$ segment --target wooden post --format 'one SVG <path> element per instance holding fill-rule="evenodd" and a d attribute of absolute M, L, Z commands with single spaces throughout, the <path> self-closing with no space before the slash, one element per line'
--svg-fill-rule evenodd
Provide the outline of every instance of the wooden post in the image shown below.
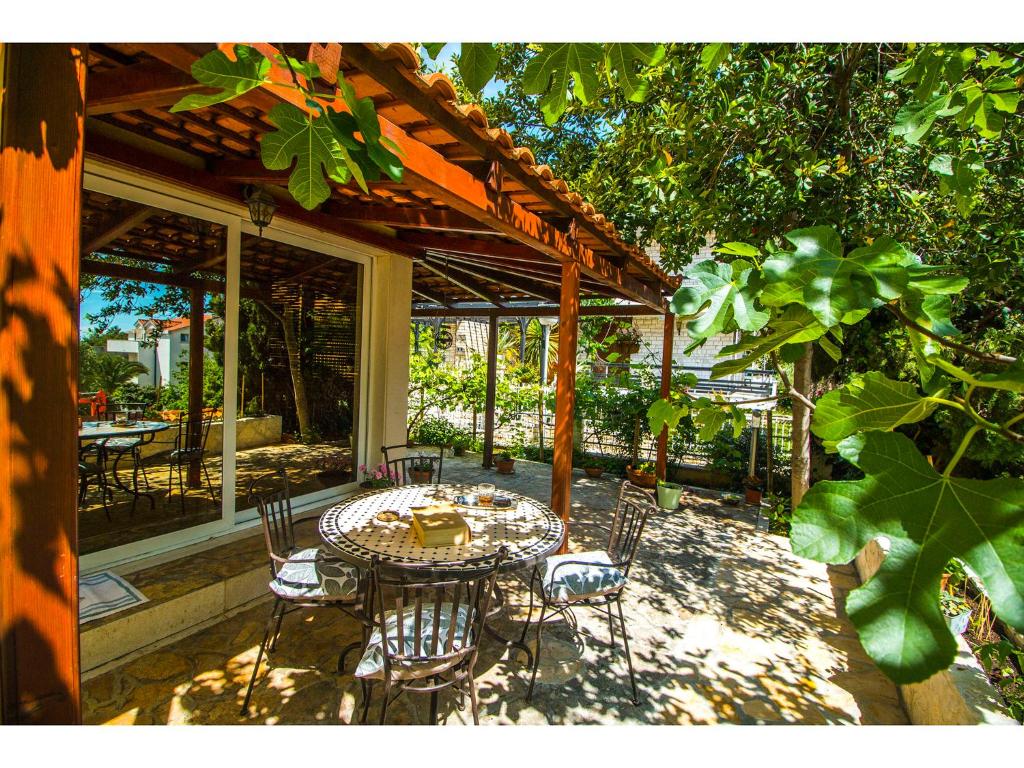
<path fill-rule="evenodd" d="M 79 254 L 86 62 L 87 48 L 84 44 L 4 44 L 0 46 L 0 228 L 0 650 L 0 719 L 3 724 L 74 724 L 80 722 L 78 610 L 77 441 Z"/>
<path fill-rule="evenodd" d="M 486 384 L 484 423 L 484 441 L 482 467 L 487 468 L 493 467 L 495 406 L 496 402 L 496 378 L 498 338 L 498 317 L 493 315 L 489 318 L 488 333 Z"/>
<path fill-rule="evenodd" d="M 200 446 L 202 437 L 204 394 L 203 382 L 204 376 L 204 291 L 198 287 L 191 287 L 190 294 L 189 352 L 188 387 L 190 448 Z M 190 488 L 202 488 L 201 475 L 201 459 L 195 459 L 188 464 L 188 484 Z"/>
<path fill-rule="evenodd" d="M 565 535 L 560 552 L 565 554 L 568 550 L 572 471 L 576 366 L 579 308 L 580 266 L 574 262 L 567 262 L 562 264 L 562 276 L 559 315 L 559 329 L 553 455 L 551 501 L 552 510 L 561 517 L 565 526 Z"/>
<path fill-rule="evenodd" d="M 666 313 L 664 317 L 661 381 L 660 398 L 669 398 L 671 391 L 672 368 L 673 362 L 672 356 L 675 324 L 675 316 L 671 313 Z M 666 425 L 660 432 L 657 439 L 656 472 L 658 479 L 665 480 L 667 473 L 668 430 Z"/>

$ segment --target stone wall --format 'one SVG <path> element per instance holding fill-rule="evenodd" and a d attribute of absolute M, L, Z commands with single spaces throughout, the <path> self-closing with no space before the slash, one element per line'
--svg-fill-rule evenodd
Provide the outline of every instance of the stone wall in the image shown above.
<path fill-rule="evenodd" d="M 240 419 L 236 422 L 236 451 L 280 443 L 282 432 L 282 417 L 278 414 L 259 417 L 248 417 Z M 167 429 L 156 434 L 153 441 L 143 446 L 142 451 L 143 458 L 173 450 L 177 432 L 177 425 L 173 424 Z M 207 454 L 218 454 L 222 451 L 223 441 L 223 423 L 219 421 L 211 423 L 206 445 Z"/>

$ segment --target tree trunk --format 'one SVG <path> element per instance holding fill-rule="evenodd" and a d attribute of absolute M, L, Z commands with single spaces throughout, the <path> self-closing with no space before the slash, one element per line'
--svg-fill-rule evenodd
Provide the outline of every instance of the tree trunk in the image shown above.
<path fill-rule="evenodd" d="M 810 485 L 811 449 L 810 436 L 811 409 L 794 397 L 792 404 L 792 439 L 791 478 L 792 507 L 796 509 Z M 813 345 L 809 342 L 804 344 L 804 353 L 794 366 L 793 389 L 809 399 L 812 381 L 812 365 Z"/>
<path fill-rule="evenodd" d="M 299 427 L 302 439 L 309 439 L 311 426 L 304 380 L 301 368 L 301 351 L 295 326 L 296 322 L 296 314 L 294 306 L 289 301 L 284 308 L 284 314 L 281 319 L 292 384 Z"/>

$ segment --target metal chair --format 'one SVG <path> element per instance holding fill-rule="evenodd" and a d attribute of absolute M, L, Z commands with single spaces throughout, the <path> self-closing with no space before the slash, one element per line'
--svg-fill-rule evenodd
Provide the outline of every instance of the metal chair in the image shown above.
<path fill-rule="evenodd" d="M 200 463 L 212 501 L 215 506 L 218 502 L 205 463 L 205 448 L 215 409 L 203 408 L 200 421 L 192 422 L 187 411 L 179 414 L 174 446 L 168 457 L 168 500 L 172 494 L 174 471 L 177 467 L 180 505 L 182 513 L 184 513 L 185 484 L 183 478 L 182 467 L 196 461 Z"/>
<path fill-rule="evenodd" d="M 104 512 L 107 520 L 111 522 L 111 517 L 108 500 L 113 501 L 113 494 L 107 483 L 104 451 L 93 444 L 79 447 L 79 459 L 78 470 L 79 484 L 78 501 L 79 507 L 86 501 L 89 485 L 94 482 L 99 489 Z"/>
<path fill-rule="evenodd" d="M 384 457 L 384 462 L 390 472 L 393 472 L 399 479 L 397 485 L 406 485 L 411 481 L 409 471 L 416 462 L 421 461 L 429 463 L 431 474 L 430 482 L 440 483 L 443 464 L 444 447 L 438 447 L 438 455 L 408 455 L 398 458 L 391 458 L 388 453 L 401 449 L 413 449 L 417 447 L 413 444 L 399 444 L 388 446 L 382 446 L 381 450 Z"/>
<path fill-rule="evenodd" d="M 430 695 L 430 725 L 437 724 L 439 691 L 453 687 L 462 696 L 469 694 L 474 723 L 479 725 L 479 710 L 474 678 L 474 669 L 485 626 L 499 566 L 508 554 L 503 546 L 495 555 L 482 558 L 469 568 L 445 571 L 443 564 L 409 565 L 383 562 L 376 556 L 371 565 L 371 599 L 375 607 L 374 629 L 355 673 L 363 685 L 363 705 L 361 721 L 366 722 L 374 684 L 383 683 L 383 696 L 378 723 L 385 724 L 390 705 L 405 691 Z"/>
<path fill-rule="evenodd" d="M 349 644 L 339 654 L 338 673 L 342 672 L 347 654 L 365 644 L 369 631 L 364 602 L 366 580 L 361 569 L 330 555 L 321 546 L 300 549 L 296 546 L 288 480 L 284 469 L 279 469 L 250 480 L 248 499 L 259 511 L 272 578 L 269 587 L 275 598 L 241 710 L 243 716 L 247 712 L 255 682 L 264 655 L 276 650 L 284 614 L 302 609 L 336 608 L 360 622 L 363 627 L 363 641 Z M 274 486 L 259 494 L 256 489 L 260 484 L 274 480 Z"/>
<path fill-rule="evenodd" d="M 556 615 L 572 617 L 571 626 L 575 629 L 577 625 L 572 609 L 579 606 L 604 610 L 607 614 L 612 647 L 616 646 L 612 606 L 617 608 L 632 691 L 632 703 L 640 704 L 629 647 L 627 630 L 621 602 L 638 543 L 649 515 L 658 512 L 649 492 L 627 481 L 622 485 L 611 525 L 606 549 L 548 557 L 544 563 L 534 568 L 530 586 L 530 603 L 527 621 L 519 641 L 524 642 L 533 612 L 535 590 L 541 598 L 541 612 L 537 624 L 536 649 L 527 700 L 532 700 L 542 649 L 542 635 L 545 619 Z"/>

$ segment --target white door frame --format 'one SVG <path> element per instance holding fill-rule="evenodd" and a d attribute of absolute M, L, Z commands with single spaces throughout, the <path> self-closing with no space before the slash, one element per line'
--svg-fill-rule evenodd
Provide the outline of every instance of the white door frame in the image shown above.
<path fill-rule="evenodd" d="M 237 407 L 235 394 L 237 389 L 238 322 L 241 234 L 257 232 L 249 220 L 248 210 L 242 201 L 234 202 L 97 159 L 86 158 L 83 188 L 185 215 L 193 216 L 225 226 L 227 239 L 222 474 L 222 519 L 80 556 L 79 567 L 82 574 L 168 552 L 258 525 L 255 509 L 235 510 L 233 493 L 224 493 L 224 488 L 236 488 L 235 457 Z M 365 462 L 370 419 L 368 389 L 373 365 L 369 347 L 374 316 L 372 304 L 375 257 L 387 254 L 372 246 L 284 218 L 277 218 L 262 236 L 362 264 L 360 285 L 358 427 L 360 435 L 352 466 Z M 353 492 L 359 486 L 356 482 L 304 495 L 293 500 L 293 510 L 298 514 L 323 506 L 325 501 Z"/>

